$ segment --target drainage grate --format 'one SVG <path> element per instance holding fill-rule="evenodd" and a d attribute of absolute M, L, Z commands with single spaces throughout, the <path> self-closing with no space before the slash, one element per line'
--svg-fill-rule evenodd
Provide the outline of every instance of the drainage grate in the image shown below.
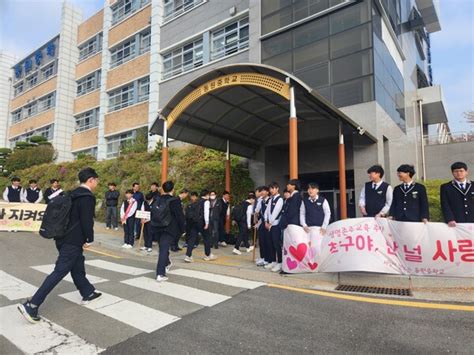
<path fill-rule="evenodd" d="M 396 288 L 376 287 L 372 287 L 352 285 L 338 285 L 335 290 L 339 291 L 352 292 L 364 293 L 375 294 L 391 295 L 398 296 L 412 296 L 411 289 Z"/>

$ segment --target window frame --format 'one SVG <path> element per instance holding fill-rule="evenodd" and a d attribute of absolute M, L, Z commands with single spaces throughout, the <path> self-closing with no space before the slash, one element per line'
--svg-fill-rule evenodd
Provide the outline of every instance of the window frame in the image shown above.
<path fill-rule="evenodd" d="M 114 90 L 108 93 L 108 112 L 113 112 L 130 106 L 135 103 L 135 93 L 134 84 L 132 83 L 119 88 Z M 122 98 L 126 93 L 128 97 L 126 101 Z M 118 97 L 120 97 L 120 101 L 116 101 Z M 115 99 L 116 102 L 112 103 Z"/>
<path fill-rule="evenodd" d="M 92 73 L 83 78 L 78 80 L 77 82 L 76 96 L 79 97 L 87 94 L 99 88 L 100 86 L 101 76 L 101 72 L 100 70 Z"/>
<path fill-rule="evenodd" d="M 100 109 L 97 108 L 90 110 L 75 116 L 75 128 L 74 132 L 77 133 L 85 131 L 94 128 L 98 126 L 98 118 L 99 110 Z M 88 123 L 85 122 L 88 121 Z"/>
<path fill-rule="evenodd" d="M 173 49 L 162 55 L 162 79 L 164 80 L 182 73 L 187 72 L 204 64 L 203 42 L 203 38 L 201 37 L 191 42 L 189 42 L 180 47 Z M 185 56 L 190 53 L 192 53 L 192 60 L 185 62 Z M 173 66 L 173 61 L 178 58 L 180 59 L 180 63 Z M 166 65 L 170 64 L 169 68 L 166 68 Z M 184 48 L 191 46 L 193 46 L 186 49 Z"/>
<path fill-rule="evenodd" d="M 210 35 L 211 48 L 210 53 L 210 61 L 221 59 L 248 48 L 249 46 L 249 17 L 247 16 L 227 24 L 212 31 Z M 246 37 L 241 37 L 241 31 L 245 29 L 246 28 L 248 33 Z M 222 39 L 224 44 L 220 48 L 216 48 L 216 44 Z M 226 43 L 228 39 L 232 37 L 236 35 L 236 39 L 231 41 L 230 43 Z M 231 27 L 236 25 L 235 29 Z"/>
<path fill-rule="evenodd" d="M 120 151 L 124 144 L 129 141 L 135 139 L 136 135 L 136 130 L 132 130 L 126 132 L 120 133 L 112 136 L 106 137 L 106 157 L 107 159 L 112 158 L 114 158 L 120 155 Z M 114 150 L 110 150 L 109 151 L 110 146 L 114 148 Z M 115 150 L 116 146 L 117 150 Z"/>

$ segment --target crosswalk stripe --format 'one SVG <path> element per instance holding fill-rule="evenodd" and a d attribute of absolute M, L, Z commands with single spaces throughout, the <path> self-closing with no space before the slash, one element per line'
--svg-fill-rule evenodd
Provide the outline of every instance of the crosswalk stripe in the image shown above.
<path fill-rule="evenodd" d="M 180 319 L 179 317 L 156 310 L 138 303 L 123 299 L 119 297 L 103 292 L 101 297 L 93 301 L 89 304 L 82 306 L 102 314 L 145 332 L 150 333 L 174 322 Z M 76 304 L 81 304 L 81 298 L 78 292 L 77 291 L 59 295 L 59 296 Z"/>
<path fill-rule="evenodd" d="M 0 271 L 0 294 L 6 297 L 10 300 L 15 300 L 32 296 L 37 290 L 37 287 L 34 286 L 11 275 L 1 270 Z"/>
<path fill-rule="evenodd" d="M 121 283 L 150 291 L 197 304 L 210 307 L 227 300 L 231 298 L 223 295 L 194 288 L 169 282 L 164 282 L 160 283 L 153 279 L 141 276 L 137 278 L 121 281 Z"/>
<path fill-rule="evenodd" d="M 49 274 L 54 270 L 55 264 L 50 264 L 46 265 L 32 266 L 31 268 L 45 274 Z M 109 280 L 96 276 L 88 274 L 86 276 L 89 281 L 93 284 L 96 284 L 109 281 Z M 69 273 L 63 280 L 73 283 L 73 279 Z"/>
<path fill-rule="evenodd" d="M 37 324 L 30 324 L 22 317 L 17 309 L 17 305 L 12 305 L 0 308 L 0 335 L 2 335 L 24 353 L 30 354 L 44 352 L 59 354 L 95 354 L 104 350 L 88 342 L 64 328 L 44 318 Z"/>
<path fill-rule="evenodd" d="M 142 275 L 148 273 L 153 272 L 153 270 L 138 268 L 120 264 L 107 261 L 98 259 L 94 260 L 89 260 L 85 261 L 86 264 L 95 267 L 115 272 L 122 273 L 134 276 Z"/>
<path fill-rule="evenodd" d="M 247 280 L 233 277 L 225 276 L 204 272 L 186 269 L 178 269 L 174 270 L 169 270 L 168 274 L 178 275 L 212 282 L 219 283 L 225 285 L 241 288 L 248 289 L 254 289 L 265 285 L 265 283 L 252 281 Z"/>

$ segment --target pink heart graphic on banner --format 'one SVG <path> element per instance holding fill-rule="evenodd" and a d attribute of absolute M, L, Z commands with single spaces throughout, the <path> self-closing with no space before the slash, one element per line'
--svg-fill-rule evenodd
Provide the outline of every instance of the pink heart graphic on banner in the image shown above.
<path fill-rule="evenodd" d="M 313 270 L 314 270 L 318 267 L 318 263 L 313 263 L 309 262 L 308 265 L 312 271 Z"/>
<path fill-rule="evenodd" d="M 292 260 L 288 257 L 286 260 L 288 268 L 290 269 L 288 270 L 292 270 L 296 268 L 297 268 L 298 264 L 297 262 Z"/>
<path fill-rule="evenodd" d="M 301 262 L 306 254 L 307 250 L 307 246 L 305 243 L 302 243 L 298 244 L 297 248 L 295 248 L 292 246 L 290 246 L 289 250 L 292 255 L 300 262 Z"/>

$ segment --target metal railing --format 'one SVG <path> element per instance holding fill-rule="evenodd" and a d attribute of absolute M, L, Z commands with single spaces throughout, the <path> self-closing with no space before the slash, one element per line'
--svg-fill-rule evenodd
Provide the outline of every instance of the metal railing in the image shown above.
<path fill-rule="evenodd" d="M 440 134 L 427 135 L 423 136 L 425 145 L 434 145 L 447 144 L 463 142 L 467 142 L 474 141 L 474 131 L 466 131 L 462 132 L 452 132 Z"/>

